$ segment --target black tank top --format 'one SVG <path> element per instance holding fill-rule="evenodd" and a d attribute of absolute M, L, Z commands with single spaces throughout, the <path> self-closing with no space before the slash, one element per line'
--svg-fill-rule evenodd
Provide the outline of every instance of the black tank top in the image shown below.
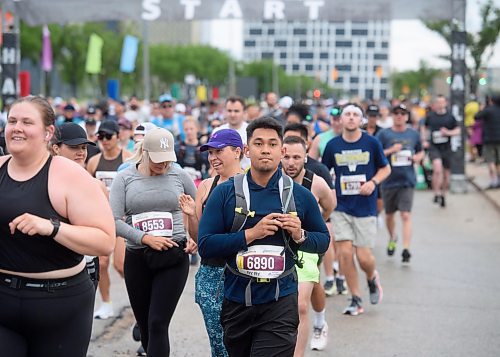
<path fill-rule="evenodd" d="M 57 213 L 50 202 L 48 191 L 48 173 L 52 158 L 50 157 L 38 173 L 27 181 L 15 181 L 9 176 L 7 168 L 9 159 L 0 168 L 0 269 L 26 273 L 37 273 L 69 268 L 75 266 L 82 260 L 83 256 L 65 247 L 46 236 L 37 235 L 29 236 L 17 230 L 11 236 L 9 224 L 12 220 L 22 214 L 28 213 L 45 218 L 56 218 L 65 223 L 69 221 Z"/>
<path fill-rule="evenodd" d="M 102 153 L 95 171 L 117 171 L 118 167 L 123 163 L 122 152 L 124 151 L 120 151 L 119 155 L 114 159 L 110 160 L 105 159 L 103 154 Z"/>
<path fill-rule="evenodd" d="M 201 264 L 214 267 L 224 267 L 226 262 L 225 263 L 225 259 L 217 258 L 203 258 L 202 256 L 201 260 L 200 264 Z M 216 175 L 218 176 L 215 176 L 208 194 L 206 199 L 205 200 L 202 204 L 202 213 L 204 209 L 207 201 L 213 191 L 218 184 L 218 182 L 220 179 L 220 175 Z"/>
<path fill-rule="evenodd" d="M 314 176 L 314 172 L 311 171 L 306 169 L 305 172 L 302 183 L 302 186 L 306 188 L 307 190 L 311 191 L 313 178 Z"/>

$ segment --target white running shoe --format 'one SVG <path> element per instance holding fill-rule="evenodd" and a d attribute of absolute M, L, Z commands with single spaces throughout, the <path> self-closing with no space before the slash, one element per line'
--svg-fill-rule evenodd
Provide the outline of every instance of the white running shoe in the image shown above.
<path fill-rule="evenodd" d="M 112 303 L 110 302 L 103 302 L 100 307 L 99 309 L 94 312 L 94 318 L 97 319 L 107 319 L 114 316 L 113 307 Z"/>
<path fill-rule="evenodd" d="M 311 350 L 315 350 L 320 351 L 324 350 L 326 348 L 328 340 L 328 325 L 325 320 L 324 328 L 320 328 L 314 327 L 313 332 L 312 338 L 310 344 L 310 346 Z"/>

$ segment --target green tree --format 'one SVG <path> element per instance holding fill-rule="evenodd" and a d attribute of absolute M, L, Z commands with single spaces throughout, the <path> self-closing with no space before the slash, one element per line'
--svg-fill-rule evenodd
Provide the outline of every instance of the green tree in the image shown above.
<path fill-rule="evenodd" d="M 418 70 L 414 71 L 407 71 L 394 73 L 391 77 L 393 92 L 395 96 L 405 95 L 406 96 L 419 98 L 431 91 L 434 78 L 441 72 L 439 69 L 430 68 L 425 61 L 420 61 Z"/>
<path fill-rule="evenodd" d="M 467 73 L 469 81 L 469 89 L 471 94 L 477 94 L 478 81 L 480 77 L 481 71 L 493 54 L 495 45 L 498 39 L 500 32 L 500 8 L 496 7 L 493 0 L 489 0 L 480 8 L 480 13 L 482 25 L 478 33 L 467 32 L 466 40 L 468 52 L 473 63 L 472 66 L 467 67 Z M 440 20 L 438 21 L 423 21 L 426 26 L 431 30 L 439 34 L 446 40 L 449 45 L 451 51 L 452 45 L 452 32 L 458 29 L 458 24 L 445 20 Z M 443 58 L 451 59 L 451 55 L 444 55 Z"/>

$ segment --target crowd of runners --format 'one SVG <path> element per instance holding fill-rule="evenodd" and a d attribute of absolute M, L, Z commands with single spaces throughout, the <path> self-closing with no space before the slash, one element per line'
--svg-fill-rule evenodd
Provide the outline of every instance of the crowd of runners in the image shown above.
<path fill-rule="evenodd" d="M 109 269 L 112 265 L 124 280 L 136 322 L 132 337 L 140 342 L 138 355 L 169 356 L 169 325 L 187 280 L 190 265 L 196 269 L 195 298 L 204 319 L 212 356 L 304 356 L 306 349 L 321 350 L 327 349 L 326 297 L 350 294 L 350 302 L 342 312 L 353 317 L 363 313 L 368 300 L 373 306 L 383 301 L 382 277 L 377 272 L 373 249 L 376 235 L 385 216 L 388 260 L 399 256 L 404 265 L 419 257 L 411 248 L 413 195 L 422 164 L 428 161 L 435 203 L 445 208 L 454 136 L 460 135 L 460 126 L 449 111 L 446 97 L 438 96 L 426 107 L 404 101 L 322 101 L 306 103 L 268 93 L 262 103 L 249 103 L 239 97 L 190 105 L 178 102 L 168 93 L 149 104 L 132 97 L 126 102 L 115 100 L 86 104 L 58 98 L 23 97 L 12 104 L 6 113 L 0 145 L 6 155 L 0 157 L 0 344 L 12 352 L 9 356 L 86 356 L 93 320 L 114 317 Z M 93 310 L 96 291 L 100 294 L 102 304 Z M 402 232 L 396 232 L 396 212 L 400 215 Z"/>

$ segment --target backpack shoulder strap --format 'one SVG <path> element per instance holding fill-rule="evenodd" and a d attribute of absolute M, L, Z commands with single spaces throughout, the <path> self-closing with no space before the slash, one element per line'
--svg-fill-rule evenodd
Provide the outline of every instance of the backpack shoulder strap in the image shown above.
<path fill-rule="evenodd" d="M 234 176 L 233 182 L 235 193 L 235 213 L 231 230 L 231 232 L 237 232 L 241 230 L 246 222 L 248 216 L 254 215 L 254 212 L 249 211 L 249 205 L 250 199 L 248 193 L 248 183 L 246 180 L 246 174 L 238 174 Z"/>
<path fill-rule="evenodd" d="M 279 182 L 279 187 L 281 195 L 282 200 L 283 212 L 286 213 L 297 214 L 296 207 L 293 195 L 293 181 L 287 174 L 283 174 Z"/>

